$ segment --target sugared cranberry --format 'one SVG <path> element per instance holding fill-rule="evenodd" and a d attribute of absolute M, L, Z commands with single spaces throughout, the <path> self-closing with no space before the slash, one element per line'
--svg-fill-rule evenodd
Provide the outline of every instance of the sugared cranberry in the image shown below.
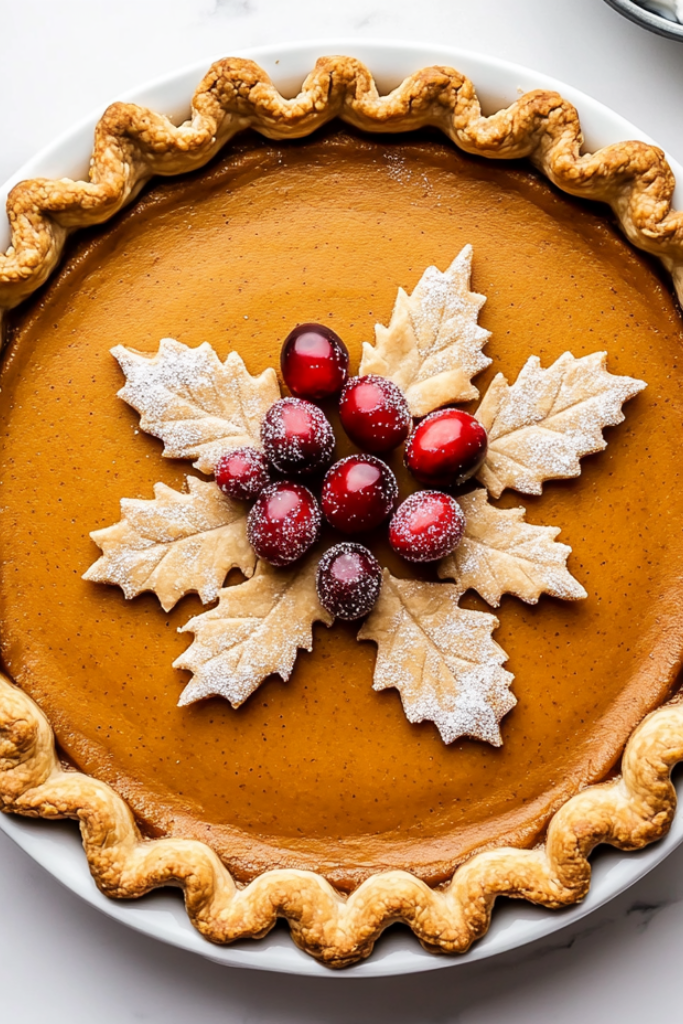
<path fill-rule="evenodd" d="M 320 602 L 325 609 L 336 617 L 345 620 L 355 620 L 369 613 L 375 604 L 380 592 L 382 581 L 382 570 L 377 560 L 365 546 L 353 543 L 341 543 L 328 550 L 320 560 L 316 577 L 316 589 Z"/>
<path fill-rule="evenodd" d="M 215 468 L 215 477 L 218 487 L 228 496 L 236 500 L 249 501 L 257 497 L 270 481 L 270 474 L 267 459 L 263 453 L 252 447 L 241 447 L 228 452 L 220 458 Z"/>
<path fill-rule="evenodd" d="M 318 400 L 337 394 L 341 389 L 348 375 L 349 353 L 343 342 L 335 332 L 329 328 L 315 323 L 305 323 L 297 326 L 286 338 L 281 353 L 281 367 L 284 380 L 294 395 L 303 398 Z"/>
<path fill-rule="evenodd" d="M 351 455 L 339 461 L 329 469 L 323 482 L 321 501 L 324 514 L 330 524 L 345 533 L 353 533 L 372 529 L 385 520 L 395 506 L 398 490 L 394 474 L 384 462 L 370 455 Z"/>
<path fill-rule="evenodd" d="M 487 449 L 487 436 L 485 428 L 473 417 L 464 412 L 454 409 L 443 409 L 428 416 L 417 426 L 406 445 L 405 460 L 407 466 L 418 481 L 428 486 L 437 487 L 458 486 L 476 474 L 485 460 Z"/>
<path fill-rule="evenodd" d="M 404 441 L 410 431 L 412 420 L 406 400 L 401 390 L 391 381 L 380 376 L 370 374 L 364 376 L 352 378 L 345 384 L 340 397 L 340 419 L 347 434 L 358 446 L 369 452 L 382 453 L 392 450 Z"/>
<path fill-rule="evenodd" d="M 389 528 L 389 539 L 393 550 L 410 562 L 429 562 L 446 556 L 459 544 L 465 528 L 465 517 L 459 505 L 451 496 L 437 491 L 422 491 L 413 494 L 402 503 L 392 517 Z"/>
<path fill-rule="evenodd" d="M 297 398 L 285 398 L 274 403 L 264 417 L 261 427 L 261 438 L 266 456 L 275 468 L 284 474 L 307 475 L 326 468 L 332 460 L 335 440 L 331 425 L 321 410 L 310 402 Z"/>
<path fill-rule="evenodd" d="M 272 483 L 262 491 L 248 515 L 248 540 L 259 557 L 276 566 L 285 566 L 302 557 L 318 537 L 321 524 L 321 511 L 314 496 L 304 485 L 286 481 Z"/>

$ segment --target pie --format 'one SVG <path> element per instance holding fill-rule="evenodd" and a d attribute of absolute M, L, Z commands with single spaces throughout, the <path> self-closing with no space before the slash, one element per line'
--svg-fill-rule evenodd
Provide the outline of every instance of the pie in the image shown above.
<path fill-rule="evenodd" d="M 430 951 L 461 952 L 486 931 L 495 897 L 508 894 L 555 908 L 582 899 L 589 887 L 588 853 L 601 841 L 634 850 L 666 833 L 675 805 L 668 771 L 683 754 L 683 709 L 675 697 L 683 647 L 683 501 L 679 455 L 683 402 L 679 377 L 683 324 L 670 278 L 683 282 L 683 219 L 669 209 L 674 179 L 659 149 L 631 141 L 583 156 L 577 112 L 555 93 L 533 92 L 489 118 L 482 117 L 471 82 L 449 68 L 425 68 L 381 98 L 367 69 L 348 57 L 321 58 L 296 100 L 283 100 L 257 65 L 236 58 L 214 64 L 195 94 L 192 121 L 181 126 L 129 104 L 113 104 L 97 126 L 90 183 L 36 180 L 15 186 L 8 203 L 14 245 L 0 260 L 0 299 L 7 339 L 1 382 L 3 513 L 0 620 L 5 677 L 0 688 L 0 799 L 6 812 L 79 819 L 90 868 L 103 893 L 132 898 L 162 884 L 182 885 L 192 922 L 214 943 L 264 935 L 284 915 L 300 948 L 336 968 L 368 956 L 385 926 L 403 920 Z M 514 382 L 531 354 L 547 369 L 569 351 L 577 362 L 606 350 L 609 373 L 648 382 L 630 393 L 623 424 L 615 416 L 574 477 L 544 484 L 523 501 L 529 523 L 561 527 L 576 602 L 543 595 L 522 579 L 514 596 L 468 587 L 461 608 L 481 614 L 497 603 L 495 641 L 504 650 L 516 705 L 500 716 L 501 746 L 460 735 L 446 743 L 432 721 L 408 721 L 396 689 L 372 688 L 378 641 L 358 643 L 354 623 L 318 621 L 287 682 L 270 674 L 237 709 L 219 696 L 177 706 L 191 672 L 172 668 L 191 642 L 179 629 L 207 611 L 196 592 L 161 602 L 147 590 L 134 597 L 82 578 L 99 553 L 88 535 L 117 522 L 120 500 L 194 493 L 206 477 L 164 450 L 132 406 L 114 397 L 125 381 L 111 351 L 119 345 L 155 359 L 162 338 L 181 351 L 209 342 L 221 361 L 236 351 L 254 379 L 279 363 L 281 341 L 297 322 L 320 321 L 344 337 L 355 373 L 376 321 L 389 324 L 399 286 L 412 293 L 427 266 L 445 270 L 465 246 L 472 245 L 472 288 L 488 298 L 478 315 L 491 365 L 474 375 L 473 391 L 485 396 L 497 372 Z M 372 548 L 395 579 L 456 588 L 405 564 L 380 536 Z M 495 504 L 519 525 L 520 496 L 508 489 Z M 243 586 L 254 565 L 230 571 L 227 587 Z M 410 485 L 398 454 L 390 460 L 402 488 Z M 354 450 L 337 429 L 337 456 Z"/>

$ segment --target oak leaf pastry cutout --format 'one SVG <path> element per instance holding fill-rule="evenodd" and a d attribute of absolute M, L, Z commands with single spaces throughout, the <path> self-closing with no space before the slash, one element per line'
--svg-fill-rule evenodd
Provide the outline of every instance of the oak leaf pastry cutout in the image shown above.
<path fill-rule="evenodd" d="M 503 593 L 510 593 L 529 604 L 536 604 L 542 592 L 568 601 L 587 597 L 586 591 L 565 566 L 572 548 L 555 540 L 560 531 L 558 527 L 535 526 L 525 522 L 526 510 L 522 507 L 501 510 L 489 503 L 485 489 L 480 488 L 458 499 L 467 520 L 463 538 L 456 550 L 440 561 L 437 571 L 440 577 L 454 579 L 462 591 L 472 588 L 490 605 L 498 608 Z"/>
<path fill-rule="evenodd" d="M 179 493 L 161 482 L 154 486 L 154 500 L 121 499 L 121 522 L 92 533 L 91 537 L 104 553 L 83 575 L 85 580 L 120 585 L 127 599 L 146 591 L 154 591 L 165 611 L 170 611 L 182 596 L 195 591 L 204 604 L 215 600 L 228 572 L 236 566 L 249 578 L 253 573 L 257 558 L 247 539 L 247 506 L 224 495 L 214 483 L 187 477 L 188 494 Z"/>
<path fill-rule="evenodd" d="M 435 723 L 446 744 L 464 735 L 499 746 L 503 743 L 498 723 L 517 702 L 509 689 L 514 676 L 501 667 L 508 655 L 490 636 L 499 623 L 494 615 L 460 608 L 458 604 L 462 591 L 455 585 L 394 578 L 385 568 L 382 589 L 377 603 L 358 633 L 359 640 L 374 640 L 378 648 L 373 687 L 376 691 L 394 687 L 399 690 L 406 716 L 413 723 L 427 719 Z"/>
<path fill-rule="evenodd" d="M 577 358 L 567 352 L 545 370 L 532 355 L 512 386 L 498 373 L 475 414 L 488 433 L 487 456 L 477 475 L 483 486 L 459 498 L 466 522 L 462 543 L 436 565 L 438 575 L 455 583 L 400 580 L 385 571 L 380 595 L 357 637 L 377 643 L 373 688 L 398 688 L 408 721 L 433 721 L 446 744 L 463 735 L 500 746 L 500 722 L 517 701 L 509 689 L 514 676 L 501 667 L 508 657 L 491 636 L 499 622 L 494 616 L 461 608 L 460 597 L 471 588 L 495 608 L 505 592 L 535 604 L 542 593 L 569 600 L 585 598 L 587 593 L 566 567 L 571 548 L 556 541 L 560 528 L 525 523 L 525 509 L 500 509 L 489 503 L 507 488 L 540 495 L 543 481 L 580 475 L 580 458 L 604 448 L 603 428 L 623 421 L 622 404 L 645 387 L 644 382 L 607 372 L 605 352 Z M 189 477 L 186 496 L 157 484 L 154 501 L 122 500 L 122 522 L 91 534 L 103 553 L 84 578 L 119 585 L 127 598 L 152 589 L 167 611 L 185 594 L 195 590 L 205 603 L 218 598 L 218 605 L 190 620 L 180 631 L 194 633 L 194 641 L 173 666 L 193 673 L 179 705 L 218 695 L 237 707 L 273 672 L 289 680 L 299 649 L 312 650 L 314 621 L 330 625 L 335 617 L 322 607 L 315 590 L 316 550 L 284 569 L 257 559 L 247 540 L 245 506 L 222 496 L 216 485 Z M 247 445 L 261 449 L 261 422 L 281 392 L 273 368 L 253 378 L 235 351 L 222 362 L 207 342 L 194 349 L 166 338 L 152 357 L 118 345 L 113 352 L 128 380 L 118 394 L 141 414 L 140 427 L 163 441 L 165 457 L 195 459 L 194 467 L 209 474 L 227 450 Z M 481 351 L 489 336 L 476 322 L 485 297 L 470 291 L 472 248 L 466 245 L 444 273 L 430 266 L 410 296 L 400 290 L 389 327 L 377 327 L 376 346 L 364 345 L 360 372 L 385 376 L 404 391 L 412 416 L 423 416 L 444 405 L 478 396 L 471 379 L 491 362 Z M 236 565 L 250 580 L 221 590 L 228 571 Z"/>
<path fill-rule="evenodd" d="M 377 324 L 375 345 L 364 343 L 359 375 L 374 373 L 388 378 L 403 390 L 412 416 L 421 417 L 444 405 L 479 398 L 479 391 L 470 381 L 492 362 L 482 351 L 491 334 L 477 324 L 478 313 L 487 299 L 469 290 L 473 250 L 468 244 L 456 257 L 443 274 L 434 266 L 427 268 L 410 296 L 400 287 L 388 328 Z"/>
<path fill-rule="evenodd" d="M 269 368 L 256 378 L 249 374 L 240 355 L 232 350 L 222 364 L 211 346 L 205 342 L 194 350 L 170 338 L 161 340 L 158 352 L 152 357 L 120 345 L 111 350 L 126 376 L 126 384 L 118 394 L 141 415 L 140 428 L 165 442 L 163 457 L 196 460 L 193 465 L 202 472 L 212 474 L 218 458 L 228 449 L 246 446 L 260 447 L 260 428 L 263 417 L 272 404 L 281 397 L 275 369 Z"/>
<path fill-rule="evenodd" d="M 218 606 L 191 619 L 180 631 L 194 633 L 194 643 L 174 662 L 174 667 L 191 671 L 194 677 L 184 690 L 179 702 L 181 706 L 209 696 L 224 696 L 236 709 L 248 698 L 267 676 L 276 673 L 286 682 L 290 677 L 299 649 L 313 650 L 312 626 L 317 620 L 330 626 L 335 619 L 319 604 L 315 584 L 317 557 L 313 556 L 290 569 L 277 569 L 260 560 L 256 574 L 246 582 L 220 590 Z"/>

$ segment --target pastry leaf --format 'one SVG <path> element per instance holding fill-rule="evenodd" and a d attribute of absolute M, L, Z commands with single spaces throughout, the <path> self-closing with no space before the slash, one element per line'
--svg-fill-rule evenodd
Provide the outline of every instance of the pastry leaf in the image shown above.
<path fill-rule="evenodd" d="M 399 690 L 406 716 L 410 722 L 429 720 L 435 723 L 444 741 L 450 743 L 463 735 L 501 746 L 502 742 L 499 726 L 501 719 L 517 702 L 508 689 L 514 677 L 501 667 L 508 655 L 490 638 L 499 621 L 492 615 L 458 607 L 460 591 L 455 585 L 396 579 L 385 569 L 382 589 L 377 604 L 359 632 L 359 639 L 375 640 L 378 648 L 373 684 L 375 691 L 395 686 Z"/>
<path fill-rule="evenodd" d="M 222 363 L 208 342 L 193 349 L 169 338 L 161 340 L 157 354 L 150 356 L 119 345 L 112 351 L 128 380 L 117 394 L 141 414 L 140 426 L 143 430 L 163 440 L 165 458 L 195 459 L 194 466 L 204 473 L 211 474 L 219 457 L 227 450 L 247 445 L 260 448 L 260 424 L 270 406 L 281 397 L 275 369 L 269 368 L 256 378 L 249 374 L 240 355 L 233 350 Z"/>
<path fill-rule="evenodd" d="M 493 607 L 497 607 L 503 594 L 510 593 L 530 604 L 536 604 L 542 592 L 568 600 L 586 598 L 586 592 L 565 566 L 572 547 L 555 541 L 560 528 L 531 525 L 525 522 L 526 510 L 522 507 L 511 509 L 499 509 L 489 503 L 484 489 L 478 489 L 458 499 L 466 518 L 465 534 L 453 553 L 442 559 L 438 566 L 438 576 L 455 580 L 461 592 L 471 588 Z"/>
<path fill-rule="evenodd" d="M 364 343 L 359 374 L 373 373 L 389 378 L 403 390 L 413 417 L 423 416 L 448 403 L 475 399 L 480 392 L 471 383 L 472 379 L 492 362 L 481 350 L 491 335 L 477 324 L 478 314 L 486 298 L 470 291 L 472 247 L 467 244 L 444 274 L 434 266 L 427 268 L 410 297 L 400 288 L 389 326 L 376 325 L 376 344 Z"/>
<path fill-rule="evenodd" d="M 153 500 L 121 499 L 121 522 L 90 534 L 103 553 L 84 575 L 85 580 L 119 585 L 128 599 L 146 591 L 154 591 L 166 611 L 170 610 L 183 595 L 196 591 L 204 603 L 215 600 L 230 568 L 237 567 L 248 577 L 252 574 L 257 559 L 247 540 L 247 506 L 225 497 L 215 484 L 190 477 L 188 481 L 189 493 L 180 493 L 161 483 L 155 484 Z"/>
<path fill-rule="evenodd" d="M 512 386 L 501 373 L 494 378 L 476 414 L 488 433 L 487 458 L 477 477 L 497 499 L 507 487 L 528 494 L 541 494 L 544 480 L 576 477 L 581 473 L 580 460 L 583 456 L 603 450 L 607 445 L 601 429 L 624 421 L 622 404 L 646 387 L 644 382 L 625 376 L 611 375 L 606 368 L 606 353 L 595 353 L 578 359 L 566 352 L 547 369 L 542 369 L 538 357 L 530 357 Z"/>
<path fill-rule="evenodd" d="M 255 575 L 246 582 L 221 590 L 217 606 L 189 621 L 180 631 L 194 633 L 195 639 L 187 651 L 176 660 L 173 666 L 193 672 L 193 678 L 182 693 L 179 703 L 182 706 L 212 695 L 224 696 L 235 707 L 241 705 L 268 675 L 276 673 L 285 681 L 290 677 L 299 649 L 312 650 L 313 640 L 312 627 L 316 620 L 331 626 L 334 618 L 321 607 L 316 594 L 315 579 L 318 559 L 315 555 L 289 569 L 274 568 L 260 561 Z"/>

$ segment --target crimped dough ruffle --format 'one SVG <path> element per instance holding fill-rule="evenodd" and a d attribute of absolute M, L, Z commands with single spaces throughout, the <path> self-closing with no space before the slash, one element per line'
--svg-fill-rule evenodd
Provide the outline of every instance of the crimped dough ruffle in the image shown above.
<path fill-rule="evenodd" d="M 41 179 L 21 182 L 12 189 L 6 205 L 12 231 L 12 246 L 0 259 L 0 310 L 13 307 L 42 284 L 56 265 L 69 230 L 104 222 L 134 197 L 151 175 L 176 175 L 202 166 L 238 131 L 250 127 L 272 139 L 304 137 L 334 117 L 371 132 L 402 132 L 429 125 L 442 129 L 462 150 L 497 159 L 529 158 L 560 188 L 574 195 L 610 203 L 629 239 L 637 246 L 660 257 L 673 276 L 679 297 L 683 299 L 683 213 L 670 210 L 675 179 L 661 149 L 634 140 L 608 146 L 592 154 L 581 154 L 582 136 L 577 110 L 554 91 L 534 90 L 489 117 L 483 117 L 473 84 L 465 76 L 448 67 L 425 68 L 406 79 L 390 95 L 380 96 L 368 68 L 353 58 L 338 56 L 320 58 L 296 98 L 284 99 L 261 68 L 251 61 L 229 57 L 213 65 L 194 94 L 191 119 L 176 128 L 168 118 L 133 104 L 112 103 L 96 127 L 89 182 Z"/>
<path fill-rule="evenodd" d="M 51 726 L 35 703 L 4 676 L 0 676 L 0 808 L 33 817 L 78 819 L 91 873 L 104 895 L 120 898 L 137 897 L 160 885 L 183 887 L 188 915 L 198 931 L 215 944 L 265 936 L 280 916 L 286 918 L 297 946 L 330 967 L 345 967 L 369 955 L 380 933 L 393 922 L 404 921 L 427 950 L 446 953 L 463 952 L 487 930 L 496 896 L 522 898 L 553 909 L 577 902 L 587 894 L 592 873 L 586 856 L 603 841 L 624 850 L 635 850 L 665 835 L 673 816 L 677 797 L 668 776 L 672 766 L 683 757 L 683 703 L 672 703 L 650 714 L 633 733 L 624 752 L 621 778 L 590 787 L 570 799 L 552 818 L 544 847 L 530 850 L 503 848 L 477 854 L 457 869 L 448 886 L 436 892 L 407 872 L 394 870 L 374 875 L 344 899 L 317 873 L 290 869 L 267 871 L 244 888 L 239 888 L 216 854 L 203 842 L 181 839 L 142 839 L 128 805 L 108 785 L 77 772 L 63 770 L 56 756 Z"/>

